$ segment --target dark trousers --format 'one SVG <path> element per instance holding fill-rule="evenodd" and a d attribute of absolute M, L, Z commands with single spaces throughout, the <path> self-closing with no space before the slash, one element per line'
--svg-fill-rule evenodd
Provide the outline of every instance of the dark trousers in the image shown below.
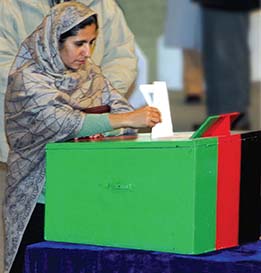
<path fill-rule="evenodd" d="M 38 242 L 44 241 L 44 210 L 45 206 L 42 204 L 37 204 L 33 212 L 25 231 L 20 245 L 18 251 L 11 269 L 10 273 L 23 273 L 24 263 L 25 250 L 27 245 L 32 244 Z"/>
<path fill-rule="evenodd" d="M 249 16 L 247 12 L 233 12 L 207 8 L 202 8 L 203 39 L 203 51 L 202 49 L 206 88 L 206 97 L 207 111 L 209 115 L 214 115 L 229 112 L 247 112 L 249 103 L 250 89 L 250 57 L 248 43 L 249 21 Z"/>

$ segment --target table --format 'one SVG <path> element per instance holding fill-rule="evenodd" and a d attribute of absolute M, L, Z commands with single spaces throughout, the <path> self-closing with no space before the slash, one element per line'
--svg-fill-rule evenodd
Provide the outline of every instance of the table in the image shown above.
<path fill-rule="evenodd" d="M 126 249 L 97 246 L 54 242 L 48 241 L 34 244 L 27 247 L 25 261 L 25 273 L 208 273 L 261 273 L 261 241 L 256 242 L 243 245 L 234 248 L 221 250 L 199 255 L 184 255 L 159 252 Z"/>

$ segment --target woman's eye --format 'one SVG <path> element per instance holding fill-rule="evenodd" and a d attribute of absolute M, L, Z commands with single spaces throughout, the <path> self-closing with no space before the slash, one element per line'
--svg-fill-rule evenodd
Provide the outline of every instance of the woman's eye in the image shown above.
<path fill-rule="evenodd" d="M 93 46 L 95 45 L 96 41 L 97 40 L 92 40 L 91 42 L 90 40 L 90 45 Z"/>
<path fill-rule="evenodd" d="M 75 45 L 79 47 L 80 47 L 85 43 L 81 42 L 76 42 Z"/>

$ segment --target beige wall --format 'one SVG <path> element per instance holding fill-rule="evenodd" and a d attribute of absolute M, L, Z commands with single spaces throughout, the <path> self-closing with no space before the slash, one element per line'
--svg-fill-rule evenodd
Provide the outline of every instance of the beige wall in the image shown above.
<path fill-rule="evenodd" d="M 123 10 L 128 24 L 135 36 L 137 42 L 145 54 L 148 59 L 149 63 L 149 82 L 156 80 L 156 59 L 157 55 L 156 46 L 158 37 L 163 33 L 164 29 L 166 2 L 166 0 L 117 0 Z"/>

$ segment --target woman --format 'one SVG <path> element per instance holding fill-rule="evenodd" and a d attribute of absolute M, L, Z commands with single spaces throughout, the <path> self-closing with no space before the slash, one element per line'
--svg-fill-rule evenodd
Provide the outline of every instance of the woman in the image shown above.
<path fill-rule="evenodd" d="M 44 195 L 45 171 L 45 146 L 47 142 L 65 141 L 72 138 L 105 133 L 118 128 L 130 128 L 152 127 L 161 121 L 160 112 L 154 107 L 145 107 L 134 111 L 127 102 L 110 84 L 103 76 L 99 68 L 91 62 L 90 56 L 98 31 L 98 26 L 95 13 L 84 5 L 77 2 L 67 2 L 54 7 L 34 32 L 23 42 L 9 74 L 5 113 L 6 125 L 6 132 L 10 147 L 8 159 L 8 170 L 4 209 L 4 217 L 6 232 L 5 272 L 9 272 L 12 265 L 12 272 L 21 272 L 23 260 L 18 261 L 23 255 L 25 245 L 36 241 L 43 240 L 41 232 L 33 224 L 43 220 L 43 205 L 38 204 Z M 111 112 L 107 114 L 85 114 L 84 109 L 100 105 L 110 105 Z M 37 237 L 31 241 L 32 231 Z M 22 238 L 22 243 L 17 256 L 16 254 Z M 41 230 L 43 224 L 39 224 Z M 28 240 L 27 233 L 30 235 Z"/>

